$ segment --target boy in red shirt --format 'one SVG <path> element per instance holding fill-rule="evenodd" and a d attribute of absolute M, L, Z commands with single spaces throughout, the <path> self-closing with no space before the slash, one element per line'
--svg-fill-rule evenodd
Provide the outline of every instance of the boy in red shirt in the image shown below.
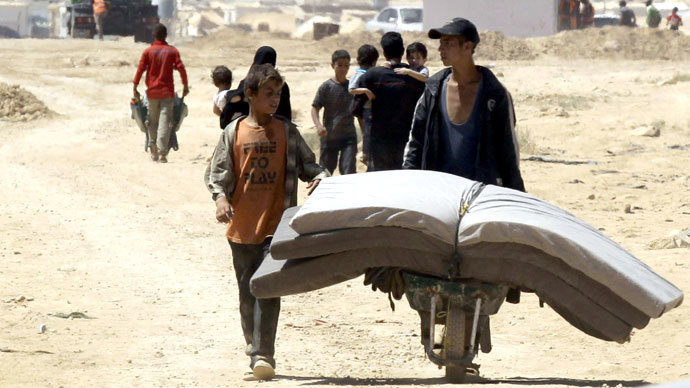
<path fill-rule="evenodd" d="M 275 114 L 279 104 L 284 80 L 271 64 L 253 65 L 244 81 L 245 94 L 249 101 L 249 115 L 239 117 L 226 126 L 215 150 L 205 176 L 205 181 L 216 205 L 216 219 L 220 222 L 229 224 L 226 236 L 231 247 L 233 263 L 239 289 L 241 324 L 247 346 L 246 352 L 250 357 L 251 374 L 245 375 L 245 380 L 270 380 L 275 374 L 274 345 L 280 308 L 280 298 L 257 299 L 251 294 L 249 286 L 251 278 L 269 252 L 270 243 L 285 208 L 297 205 L 297 179 L 310 182 L 307 187 L 310 194 L 322 179 L 329 175 L 326 169 L 315 163 L 315 156 L 301 136 L 295 125 L 287 119 Z"/>
<path fill-rule="evenodd" d="M 679 27 L 683 25 L 682 20 L 682 19 L 677 13 L 679 8 L 675 7 L 674 7 L 671 14 L 667 17 L 667 21 L 666 26 L 670 25 L 670 30 L 674 30 L 675 31 L 679 30 Z"/>
<path fill-rule="evenodd" d="M 154 35 L 155 41 L 143 52 L 133 83 L 133 94 L 135 99 L 139 101 L 140 97 L 137 87 L 144 71 L 146 71 L 146 80 L 148 104 L 148 110 L 147 123 L 152 161 L 158 161 L 160 156 L 160 163 L 166 163 L 173 118 L 174 99 L 175 95 L 174 89 L 173 70 L 177 70 L 180 74 L 184 86 L 183 91 L 183 97 L 189 93 L 187 74 L 177 49 L 166 42 L 167 30 L 163 24 L 157 24 L 154 29 Z"/>

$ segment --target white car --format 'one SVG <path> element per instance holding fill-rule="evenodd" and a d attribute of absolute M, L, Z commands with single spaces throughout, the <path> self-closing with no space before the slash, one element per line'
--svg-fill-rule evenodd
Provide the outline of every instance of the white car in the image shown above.
<path fill-rule="evenodd" d="M 393 31 L 397 32 L 408 31 L 423 31 L 423 10 L 421 7 L 405 6 L 396 6 L 382 9 L 377 16 L 366 23 L 366 30 L 381 30 L 385 32 Z"/>

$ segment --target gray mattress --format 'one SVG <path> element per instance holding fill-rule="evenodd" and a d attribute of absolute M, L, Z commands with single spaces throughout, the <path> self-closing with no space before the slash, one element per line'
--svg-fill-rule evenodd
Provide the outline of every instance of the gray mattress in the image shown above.
<path fill-rule="evenodd" d="M 388 227 L 384 226 L 368 228 L 352 228 L 333 231 L 300 235 L 291 228 L 289 222 L 301 207 L 292 207 L 285 211 L 273 238 L 270 249 L 273 257 L 278 260 L 321 256 L 356 249 L 384 247 L 395 247 L 448 255 L 452 255 L 455 246 L 443 242 L 426 234 L 414 230 L 397 227 Z"/>
<path fill-rule="evenodd" d="M 391 248 L 370 248 L 343 252 L 310 259 L 275 260 L 269 255 L 252 278 L 251 285 L 252 293 L 258 297 L 276 297 L 312 291 L 355 278 L 371 267 L 386 266 L 396 266 L 415 272 L 444 277 L 448 267 L 448 256 L 426 253 L 414 250 Z M 467 249 L 463 257 L 462 274 L 475 279 L 531 289 L 543 300 L 571 324 L 587 334 L 608 341 L 624 342 L 628 340 L 633 326 L 557 276 L 537 266 L 508 260 L 503 257 L 487 258 L 487 247 L 475 247 L 478 249 Z M 624 303 L 619 308 L 628 319 L 635 322 L 636 327 L 644 327 L 650 319 Z M 507 247 L 496 247 L 490 249 L 492 253 L 503 254 Z M 534 248 L 525 247 L 526 252 Z"/>
<path fill-rule="evenodd" d="M 329 235 L 333 240 L 324 254 L 350 249 L 386 246 L 425 250 L 435 238 L 442 245 L 457 245 L 462 248 L 484 242 L 501 243 L 530 246 L 561 260 L 569 267 L 598 283 L 648 316 L 656 318 L 682 302 L 683 294 L 680 290 L 595 228 L 569 213 L 534 196 L 513 190 L 495 186 L 487 186 L 474 198 L 479 186 L 476 182 L 447 174 L 429 171 L 385 171 L 381 172 L 340 176 L 325 179 L 290 220 L 289 225 L 309 247 L 318 234 L 336 230 L 348 235 Z M 407 231 L 413 231 L 424 235 L 417 246 Z M 463 202 L 471 201 L 468 212 L 460 217 Z M 297 243 L 295 237 L 291 250 L 295 251 Z M 342 232 L 350 229 L 365 229 L 360 231 Z M 284 257 L 299 257 L 295 252 Z M 280 241 L 280 232 L 275 236 Z"/>

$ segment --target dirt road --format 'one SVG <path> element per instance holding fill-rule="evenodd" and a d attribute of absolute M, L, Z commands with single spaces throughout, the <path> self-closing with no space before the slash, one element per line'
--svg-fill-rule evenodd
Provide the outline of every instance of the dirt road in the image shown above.
<path fill-rule="evenodd" d="M 291 87 L 296 119 L 306 134 L 314 131 L 307 118 L 313 93 L 331 71 L 327 61 L 334 48 L 265 35 L 247 43 L 229 40 L 226 47 L 198 45 L 179 46 L 190 76 L 189 115 L 179 133 L 180 151 L 171 153 L 168 165 L 152 163 L 144 152 L 144 137 L 130 118 L 128 103 L 137 60 L 144 46 L 122 41 L 0 40 L 0 82 L 20 85 L 43 101 L 56 115 L 28 122 L 0 121 L 0 387 L 166 387 L 257 386 L 240 380 L 248 368 L 239 321 L 235 281 L 223 226 L 214 221 L 214 208 L 201 178 L 220 131 L 211 112 L 213 89 L 209 76 L 213 66 L 224 63 L 234 70 L 236 83 L 242 78 L 256 46 L 270 42 L 279 52 L 278 64 Z M 690 64 L 661 61 L 564 60 L 549 56 L 527 61 L 477 61 L 492 66 L 515 97 L 524 157 L 534 155 L 565 160 L 592 161 L 589 165 L 568 165 L 522 161 L 527 190 L 568 210 L 595 225 L 679 287 L 690 290 L 690 258 L 688 249 L 650 250 L 648 245 L 671 231 L 690 227 L 689 172 L 690 118 L 688 85 Z M 320 291 L 284 298 L 277 342 L 277 379 L 260 386 L 431 386 L 444 384 L 443 373 L 425 359 L 417 333 L 418 318 L 403 299 L 391 313 L 386 297 L 367 288 L 357 279 Z M 606 343 L 579 332 L 547 307 L 539 308 L 536 296 L 524 294 L 521 305 L 507 305 L 492 319 L 493 353 L 479 355 L 482 376 L 469 382 L 501 386 L 635 386 L 690 378 L 690 311 L 686 304 L 648 325 L 624 345 Z M 660 127 L 661 137 L 638 136 L 639 127 Z M 431 71 L 440 70 L 438 56 L 432 47 Z M 72 312 L 81 312 L 89 318 L 60 318 Z"/>

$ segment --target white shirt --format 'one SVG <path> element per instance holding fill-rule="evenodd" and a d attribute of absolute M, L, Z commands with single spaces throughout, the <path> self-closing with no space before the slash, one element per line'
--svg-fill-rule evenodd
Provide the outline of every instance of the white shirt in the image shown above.
<path fill-rule="evenodd" d="M 228 91 L 229 90 L 223 90 L 219 92 L 217 92 L 214 96 L 213 101 L 216 106 L 222 111 L 224 108 L 227 102 L 226 98 L 225 98 Z"/>

